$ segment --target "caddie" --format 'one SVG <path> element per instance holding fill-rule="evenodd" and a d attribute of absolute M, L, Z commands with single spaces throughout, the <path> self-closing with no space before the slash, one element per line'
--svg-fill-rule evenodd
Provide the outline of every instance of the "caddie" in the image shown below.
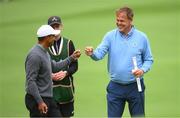
<path fill-rule="evenodd" d="M 77 60 L 73 62 L 67 67 L 64 67 L 61 71 L 57 70 L 53 70 L 53 95 L 56 102 L 63 117 L 70 117 L 74 115 L 74 90 L 73 75 L 78 69 L 78 62 Z M 57 61 L 62 60 L 66 58 L 74 52 L 75 48 L 74 44 L 73 44 L 72 40 L 65 38 L 61 34 L 57 35 L 53 44 L 49 49 L 48 51 L 51 57 L 51 59 Z M 58 16 L 51 16 L 48 20 L 48 25 L 50 25 L 56 30 L 61 30 L 62 32 L 63 26 L 62 21 L 60 17 Z"/>

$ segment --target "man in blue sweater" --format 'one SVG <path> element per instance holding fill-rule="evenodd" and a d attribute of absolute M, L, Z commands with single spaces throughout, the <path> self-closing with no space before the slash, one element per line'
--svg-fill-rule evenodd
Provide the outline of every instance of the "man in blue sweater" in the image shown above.
<path fill-rule="evenodd" d="M 130 114 L 133 117 L 138 116 L 145 116 L 144 105 L 145 96 L 144 95 L 145 85 L 144 87 L 143 77 L 144 73 L 148 72 L 153 62 L 153 58 L 151 52 L 150 45 L 147 36 L 142 32 L 138 30 L 134 27 L 132 23 L 133 19 L 133 12 L 131 8 L 127 7 L 122 7 L 116 11 L 116 22 L 117 28 L 107 33 L 98 47 L 93 51 L 93 47 L 89 46 L 85 48 L 86 55 L 90 56 L 93 60 L 97 61 L 102 59 L 108 52 L 108 70 L 110 81 L 107 87 L 107 97 L 108 113 L 108 117 L 122 117 L 123 111 L 124 111 L 125 103 L 128 102 Z M 141 81 L 142 91 L 138 92 L 136 81 L 137 76 Z M 136 56 L 138 69 L 134 70 L 132 58 Z"/>

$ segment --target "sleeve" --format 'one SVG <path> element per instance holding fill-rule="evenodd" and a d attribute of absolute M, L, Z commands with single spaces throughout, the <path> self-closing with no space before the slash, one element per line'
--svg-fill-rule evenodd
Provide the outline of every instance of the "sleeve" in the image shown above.
<path fill-rule="evenodd" d="M 73 75 L 78 69 L 78 60 L 71 62 L 68 69 L 66 70 L 68 74 L 69 75 Z M 75 50 L 75 47 L 72 41 L 70 39 L 69 44 L 69 48 L 68 46 L 69 50 L 69 56 L 72 55 Z"/>
<path fill-rule="evenodd" d="M 70 63 L 74 61 L 74 59 L 73 58 L 69 56 L 70 57 L 65 58 L 67 59 L 61 60 L 58 62 L 55 61 L 50 59 L 51 60 L 52 70 L 60 70 L 64 67 L 68 66 Z"/>
<path fill-rule="evenodd" d="M 105 55 L 106 55 L 109 50 L 110 43 L 110 39 L 108 35 L 109 34 L 106 34 L 103 39 L 102 41 L 97 48 L 96 48 L 91 56 L 92 59 L 96 61 L 103 59 Z"/>
<path fill-rule="evenodd" d="M 36 55 L 30 55 L 32 56 L 28 56 L 25 63 L 26 79 L 26 90 L 28 94 L 32 95 L 35 99 L 37 103 L 39 103 L 43 101 L 39 93 L 38 87 L 36 83 L 38 75 L 38 73 L 40 69 L 40 57 L 39 57 Z"/>
<path fill-rule="evenodd" d="M 144 43 L 143 56 L 142 55 L 143 60 L 143 64 L 141 68 L 145 73 L 149 71 L 154 61 L 153 58 L 150 46 L 149 42 L 147 37 L 145 37 Z"/>

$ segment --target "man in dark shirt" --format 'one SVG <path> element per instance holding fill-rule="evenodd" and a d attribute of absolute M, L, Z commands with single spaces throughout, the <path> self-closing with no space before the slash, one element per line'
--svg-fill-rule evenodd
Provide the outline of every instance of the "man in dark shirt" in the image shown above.
<path fill-rule="evenodd" d="M 47 51 L 47 48 L 51 46 L 53 43 L 55 39 L 55 35 L 58 35 L 60 32 L 60 30 L 55 30 L 49 25 L 43 25 L 38 29 L 37 33 L 38 39 L 38 44 L 37 44 L 31 49 L 26 58 L 25 64 L 26 78 L 26 91 L 25 102 L 26 106 L 30 113 L 30 117 L 44 117 L 42 116 L 51 117 L 58 117 L 62 116 L 58 109 L 57 110 L 57 106 L 55 103 L 52 98 L 53 97 L 52 86 L 52 76 L 51 74 L 53 69 L 59 70 L 67 66 L 73 61 L 74 61 L 80 57 L 80 51 L 74 51 L 74 53 L 73 54 L 62 61 L 57 62 L 53 61 L 51 61 L 50 56 Z"/>
<path fill-rule="evenodd" d="M 70 117 L 74 115 L 74 88 L 73 79 L 73 75 L 78 69 L 78 64 L 77 60 L 72 62 L 71 63 L 68 67 L 63 68 L 61 71 L 57 70 L 53 70 L 53 96 L 56 102 L 63 117 Z M 52 46 L 50 48 L 49 46 L 49 51 L 48 51 L 50 55 L 52 60 L 58 61 L 66 58 L 72 54 L 74 52 L 75 48 L 73 43 L 72 40 L 70 40 L 64 37 L 60 34 L 58 35 L 57 35 L 55 40 Z M 61 18 L 57 16 L 51 16 L 48 20 L 48 25 L 50 25 L 56 30 L 61 30 L 61 32 L 63 27 L 62 23 Z"/>

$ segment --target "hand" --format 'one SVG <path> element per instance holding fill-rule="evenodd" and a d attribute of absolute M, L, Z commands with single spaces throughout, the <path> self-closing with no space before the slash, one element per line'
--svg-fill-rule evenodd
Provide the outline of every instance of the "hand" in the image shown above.
<path fill-rule="evenodd" d="M 53 73 L 52 76 L 52 80 L 56 81 L 61 80 L 65 78 L 67 74 L 67 71 L 60 71 L 56 73 Z"/>
<path fill-rule="evenodd" d="M 75 50 L 71 56 L 74 60 L 77 60 L 81 55 L 81 54 L 80 50 Z"/>
<path fill-rule="evenodd" d="M 47 114 L 48 110 L 48 109 L 47 105 L 43 102 L 42 102 L 38 104 L 38 111 L 39 109 L 40 113 L 45 114 Z"/>
<path fill-rule="evenodd" d="M 91 56 L 93 53 L 93 47 L 91 46 L 87 46 L 85 49 L 85 53 L 87 56 Z"/>
<path fill-rule="evenodd" d="M 140 69 L 135 69 L 137 70 L 132 70 L 133 75 L 137 77 L 141 77 L 144 73 L 144 71 Z"/>

